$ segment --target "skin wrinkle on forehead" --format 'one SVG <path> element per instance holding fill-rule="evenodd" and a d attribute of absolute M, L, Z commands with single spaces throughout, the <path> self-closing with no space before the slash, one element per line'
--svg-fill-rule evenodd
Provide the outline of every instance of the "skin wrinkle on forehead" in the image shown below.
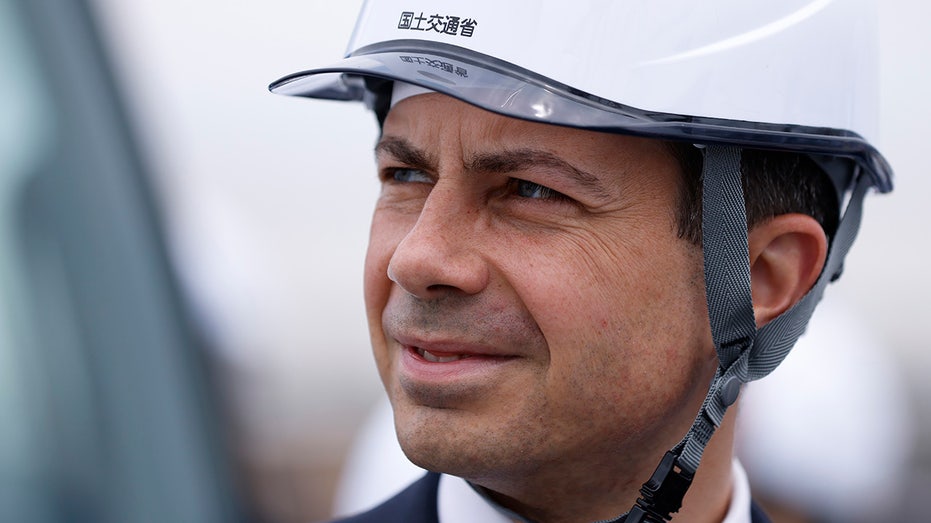
<path fill-rule="evenodd" d="M 528 148 L 523 148 L 515 150 L 505 150 L 478 154 L 464 161 L 464 168 L 470 172 L 506 174 L 533 168 L 539 168 L 558 171 L 567 175 L 581 188 L 601 201 L 613 197 L 604 187 L 600 178 L 575 166 L 551 152 Z M 429 153 L 415 146 L 404 138 L 384 137 L 375 147 L 376 157 L 387 153 L 395 159 L 408 165 L 436 172 L 438 162 Z"/>

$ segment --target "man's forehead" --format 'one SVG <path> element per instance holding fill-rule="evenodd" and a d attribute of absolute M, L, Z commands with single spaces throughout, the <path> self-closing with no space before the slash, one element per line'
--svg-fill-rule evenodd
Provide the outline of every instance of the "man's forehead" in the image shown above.
<path fill-rule="evenodd" d="M 474 106 L 445 94 L 430 91 L 426 92 L 415 86 L 415 90 L 407 92 L 411 95 L 398 100 L 390 110 L 384 123 L 380 142 L 401 139 L 416 147 L 428 150 L 451 145 L 461 146 L 464 155 L 480 154 L 487 151 L 520 150 L 530 149 L 544 151 L 569 161 L 586 163 L 593 158 L 609 157 L 616 161 L 633 161 L 648 156 L 671 156 L 670 148 L 662 140 L 573 128 L 546 123 L 525 120 L 499 114 Z"/>
<path fill-rule="evenodd" d="M 383 135 L 403 137 L 416 144 L 452 145 L 452 139 L 464 146 L 475 146 L 483 149 L 487 147 L 523 147 L 531 145 L 555 147 L 581 139 L 588 141 L 592 136 L 604 134 L 554 125 L 544 122 L 534 122 L 500 114 L 478 107 L 441 93 L 429 91 L 414 93 L 396 101 L 389 111 L 383 125 Z"/>
<path fill-rule="evenodd" d="M 383 125 L 382 134 L 379 144 L 391 142 L 391 148 L 378 147 L 386 152 L 396 152 L 399 148 L 395 146 L 403 141 L 406 147 L 420 149 L 432 155 L 446 156 L 450 154 L 460 156 L 465 160 L 472 156 L 509 149 L 522 149 L 531 147 L 548 149 L 552 154 L 561 154 L 559 143 L 570 141 L 560 136 L 566 131 L 555 126 L 529 122 L 493 113 L 440 93 L 417 93 L 400 101 L 391 108 Z"/>
<path fill-rule="evenodd" d="M 391 97 L 390 107 L 394 107 L 398 103 L 403 100 L 417 95 L 436 92 L 429 89 L 409 83 L 396 81 L 393 85 Z"/>

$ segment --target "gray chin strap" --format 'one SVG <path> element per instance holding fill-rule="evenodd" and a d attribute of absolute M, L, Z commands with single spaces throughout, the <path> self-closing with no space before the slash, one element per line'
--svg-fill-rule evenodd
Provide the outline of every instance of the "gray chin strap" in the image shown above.
<path fill-rule="evenodd" d="M 794 306 L 757 331 L 752 302 L 746 214 L 741 177 L 741 148 L 732 146 L 708 146 L 704 148 L 702 212 L 703 250 L 706 297 L 712 334 L 719 365 L 702 407 L 686 437 L 664 456 L 654 475 L 641 487 L 641 496 L 630 512 L 614 521 L 661 523 L 672 519 L 672 514 L 679 510 L 709 440 L 721 423 L 728 408 L 736 402 L 742 385 L 767 375 L 780 364 L 803 332 L 828 283 L 840 276 L 844 259 L 859 229 L 863 199 L 870 185 L 866 176 L 861 176 L 858 168 L 854 174 L 853 191 L 830 248 L 824 270 L 811 290 Z"/>

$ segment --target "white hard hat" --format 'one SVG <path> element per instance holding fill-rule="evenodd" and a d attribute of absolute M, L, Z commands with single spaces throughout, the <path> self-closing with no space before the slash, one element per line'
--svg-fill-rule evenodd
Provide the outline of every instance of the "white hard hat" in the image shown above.
<path fill-rule="evenodd" d="M 875 147 L 878 79 L 875 9 L 871 0 L 783 0 L 779 2 L 748 2 L 744 0 L 577 0 L 571 3 L 522 0 L 369 0 L 364 4 L 345 58 L 332 66 L 295 73 L 273 83 L 269 89 L 280 94 L 366 102 L 383 121 L 396 84 L 437 91 L 498 114 L 537 122 L 691 143 L 703 147 L 702 200 L 702 240 L 709 319 L 720 366 L 701 410 L 687 436 L 665 456 L 625 521 L 664 521 L 678 510 L 707 443 L 744 383 L 763 377 L 778 366 L 803 331 L 828 282 L 839 276 L 844 258 L 858 231 L 863 196 L 873 187 L 883 193 L 892 190 L 892 169 Z M 834 232 L 823 274 L 807 295 L 787 311 L 757 331 L 753 312 L 747 244 L 747 226 L 741 182 L 741 156 L 743 147 L 808 154 L 828 175 L 847 208 Z"/>
<path fill-rule="evenodd" d="M 426 87 L 501 114 L 545 123 L 706 143 L 721 143 L 854 157 L 870 174 L 876 187 L 883 192 L 891 190 L 891 170 L 872 145 L 877 135 L 877 58 L 875 10 L 870 0 L 785 0 L 778 2 L 747 2 L 743 0 L 678 1 L 586 0 L 568 3 L 558 2 L 470 0 L 386 1 L 365 2 L 343 61 L 327 67 L 294 73 L 271 84 L 273 93 L 345 100 L 368 100 L 377 111 L 394 80 Z"/>

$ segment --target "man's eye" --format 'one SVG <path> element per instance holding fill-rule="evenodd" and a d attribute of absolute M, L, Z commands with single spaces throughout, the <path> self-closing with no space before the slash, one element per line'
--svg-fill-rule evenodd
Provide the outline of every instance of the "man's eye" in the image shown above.
<path fill-rule="evenodd" d="M 524 180 L 514 179 L 511 182 L 513 191 L 518 197 L 526 198 L 550 200 L 557 199 L 568 199 L 565 195 L 554 190 L 536 183 Z"/>
<path fill-rule="evenodd" d="M 421 170 L 417 169 L 401 168 L 393 169 L 388 172 L 386 178 L 389 181 L 404 183 L 434 183 L 431 177 Z"/>

